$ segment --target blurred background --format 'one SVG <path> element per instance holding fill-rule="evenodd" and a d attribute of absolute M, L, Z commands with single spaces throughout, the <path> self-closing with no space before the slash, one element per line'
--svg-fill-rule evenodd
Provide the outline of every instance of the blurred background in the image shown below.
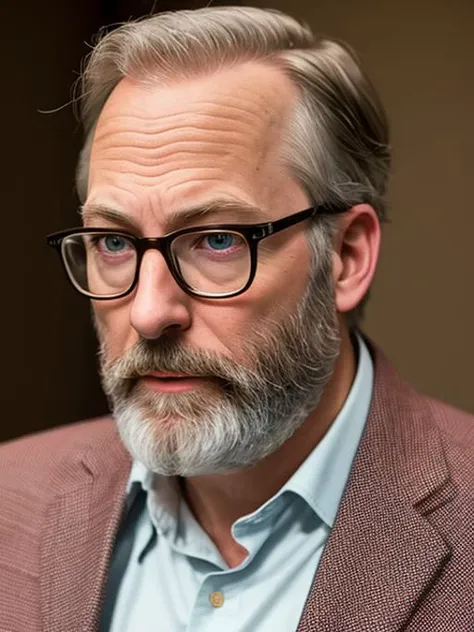
<path fill-rule="evenodd" d="M 385 228 L 382 256 L 364 328 L 383 348 L 405 377 L 421 390 L 474 413 L 474 330 L 473 254 L 474 213 L 469 186 L 473 178 L 474 108 L 474 1 L 466 0 L 276 0 L 255 4 L 278 8 L 311 25 L 314 31 L 342 39 L 358 51 L 387 108 L 392 127 L 394 166 L 391 190 L 392 223 Z M 68 101 L 83 58 L 98 28 L 156 11 L 205 6 L 205 2 L 127 0 L 81 0 L 80 4 L 54 0 L 43 1 L 3 2 L 3 23 L 0 60 L 2 137 L 4 144 L 2 167 L 2 200 L 3 236 L 0 252 L 3 275 L 2 310 L 3 402 L 0 440 L 97 415 L 107 411 L 97 378 L 96 344 L 89 317 L 89 304 L 68 285 L 55 254 L 45 246 L 45 234 L 78 224 L 73 179 L 81 133 L 70 106 L 48 115 L 39 111 L 56 109 Z"/>

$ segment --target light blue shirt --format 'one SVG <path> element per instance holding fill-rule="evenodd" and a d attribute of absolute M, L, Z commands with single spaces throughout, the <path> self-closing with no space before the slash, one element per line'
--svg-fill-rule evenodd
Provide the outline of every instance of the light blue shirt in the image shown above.
<path fill-rule="evenodd" d="M 128 503 L 129 515 L 119 535 L 110 573 L 101 629 L 119 632 L 289 632 L 296 629 L 326 542 L 332 528 L 367 417 L 373 390 L 373 364 L 365 344 L 359 336 L 359 360 L 356 376 L 344 406 L 324 437 L 280 491 L 254 512 L 238 519 L 232 526 L 232 535 L 249 553 L 239 567 L 229 568 L 180 495 L 177 480 L 154 475 L 138 462 L 134 463 L 129 482 Z"/>

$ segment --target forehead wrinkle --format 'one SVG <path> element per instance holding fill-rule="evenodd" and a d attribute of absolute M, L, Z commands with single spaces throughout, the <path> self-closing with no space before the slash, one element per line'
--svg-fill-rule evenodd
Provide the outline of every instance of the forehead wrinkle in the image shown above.
<path fill-rule="evenodd" d="M 148 175 L 165 176 L 169 171 L 193 166 L 213 169 L 217 163 L 222 168 L 222 160 L 238 159 L 252 163 L 252 155 L 261 154 L 260 136 L 252 126 L 237 123 L 228 118 L 225 127 L 218 129 L 209 121 L 205 127 L 188 126 L 181 128 L 171 128 L 164 123 L 159 130 L 142 135 L 141 131 L 117 130 L 111 127 L 104 133 L 99 133 L 92 150 L 91 161 L 94 166 L 105 167 L 105 161 L 121 163 L 127 162 L 131 168 L 135 164 Z"/>
<path fill-rule="evenodd" d="M 142 183 L 146 186 L 165 185 L 164 179 L 170 175 L 174 175 L 179 171 L 180 179 L 192 176 L 193 172 L 202 174 L 205 179 L 211 175 L 217 176 L 221 175 L 224 180 L 228 178 L 227 165 L 237 158 L 244 160 L 247 156 L 246 152 L 236 151 L 231 155 L 227 152 L 221 153 L 218 161 L 216 153 L 204 152 L 192 153 L 183 150 L 174 152 L 170 150 L 162 159 L 147 159 L 137 156 L 109 158 L 96 161 L 96 166 L 102 169 L 104 175 L 109 171 L 112 177 L 122 173 L 132 182 Z M 199 155 L 200 164 L 196 167 L 196 159 Z M 234 178 L 239 175 L 235 173 Z"/>
<path fill-rule="evenodd" d="M 229 122 L 233 127 L 237 122 L 254 130 L 258 127 L 262 127 L 263 119 L 263 112 L 269 118 L 275 118 L 275 103 L 270 100 L 267 95 L 260 95 L 250 91 L 251 96 L 257 96 L 259 101 L 269 102 L 263 110 L 261 103 L 255 103 L 251 100 L 219 92 L 217 101 L 211 101 L 197 99 L 191 102 L 187 102 L 186 108 L 176 111 L 177 106 L 175 100 L 170 104 L 149 110 L 137 111 L 132 103 L 133 113 L 124 114 L 120 110 L 120 102 L 110 107 L 104 106 L 95 135 L 95 140 L 100 139 L 107 131 L 108 127 L 113 126 L 116 133 L 115 125 L 130 125 L 139 128 L 139 134 L 152 136 L 161 131 L 165 131 L 163 127 L 177 128 L 197 133 L 202 128 L 206 129 L 207 124 L 212 124 L 213 129 L 225 131 L 229 129 Z M 198 124 L 189 124 L 190 115 Z M 135 128 L 132 133 L 137 133 Z"/>
<path fill-rule="evenodd" d="M 232 179 L 251 176 L 255 169 L 262 170 L 264 164 L 271 159 L 271 147 L 276 143 L 269 134 L 259 143 L 250 144 L 241 133 L 232 132 L 232 142 L 227 142 L 223 139 L 213 139 L 209 142 L 205 141 L 176 140 L 156 147 L 150 146 L 142 148 L 137 145 L 126 145 L 117 143 L 98 152 L 93 158 L 93 167 L 104 174 L 108 172 L 113 176 L 120 173 L 125 174 L 133 181 L 142 182 L 147 186 L 157 184 L 153 179 L 161 179 L 174 174 L 185 177 L 194 171 L 207 178 L 211 174 L 215 177 L 221 175 L 225 181 L 231 175 Z"/>
<path fill-rule="evenodd" d="M 125 149 L 157 149 L 168 142 L 187 142 L 209 144 L 218 143 L 224 140 L 230 143 L 241 138 L 247 141 L 258 138 L 260 130 L 264 131 L 264 127 L 260 119 L 258 127 L 243 118 L 238 120 L 225 112 L 217 116 L 204 117 L 192 114 L 192 119 L 201 119 L 201 124 L 196 120 L 191 125 L 189 116 L 182 120 L 182 125 L 175 121 L 171 125 L 167 115 L 163 115 L 153 118 L 154 127 L 145 129 L 136 125 L 133 116 L 127 117 L 128 130 L 122 126 L 117 130 L 117 122 L 110 119 L 97 129 L 93 145 L 92 152 L 103 151 L 111 147 L 119 146 Z M 212 138 L 211 134 L 219 134 L 219 140 Z"/>
<path fill-rule="evenodd" d="M 237 120 L 246 123 L 248 117 L 253 118 L 255 123 L 261 123 L 262 117 L 261 106 L 257 105 L 249 109 L 253 104 L 241 98 L 235 97 L 231 95 L 222 94 L 220 96 L 229 102 L 203 102 L 198 100 L 188 104 L 187 108 L 181 111 L 162 111 L 158 116 L 155 110 L 153 113 L 141 114 L 135 112 L 132 114 L 115 114 L 113 109 L 107 112 L 108 121 L 101 121 L 100 127 L 105 128 L 111 123 L 120 123 L 137 122 L 143 125 L 142 134 L 153 134 L 160 128 L 156 127 L 157 122 L 163 119 L 169 120 L 179 125 L 181 119 L 187 124 L 189 120 L 189 106 L 196 108 L 192 113 L 194 117 L 205 120 L 210 119 L 214 121 L 221 119 L 225 120 L 229 118 L 234 121 Z M 224 108 L 226 113 L 219 112 Z M 195 126 L 188 125 L 191 129 Z M 233 100 L 237 104 L 232 104 Z"/>
<path fill-rule="evenodd" d="M 117 157 L 118 152 L 122 153 L 126 151 L 129 156 L 135 151 L 141 152 L 140 160 L 145 166 L 149 163 L 154 165 L 157 159 L 178 154 L 196 155 L 203 154 L 219 154 L 226 155 L 230 153 L 230 147 L 243 145 L 244 138 L 239 138 L 240 135 L 234 131 L 228 134 L 231 135 L 234 143 L 229 144 L 217 139 L 196 140 L 188 139 L 174 140 L 168 143 L 156 146 L 151 144 L 143 145 L 137 142 L 126 144 L 116 142 L 100 149 L 97 156 L 97 152 L 93 161 L 98 162 L 105 160 L 122 160 L 122 157 Z"/>
<path fill-rule="evenodd" d="M 181 161 L 179 165 L 165 165 L 158 170 L 156 167 L 145 172 L 130 174 L 130 165 L 136 166 L 136 163 L 116 160 L 120 167 L 115 169 L 113 173 L 114 177 L 121 172 L 126 175 L 129 183 L 128 187 L 122 187 L 124 191 L 129 191 L 132 187 L 136 186 L 142 189 L 148 189 L 155 190 L 159 187 L 168 193 L 174 186 L 187 185 L 186 175 L 194 179 L 199 175 L 199 180 L 201 183 L 210 182 L 222 182 L 225 173 L 221 167 L 202 167 L 202 175 L 197 172 L 201 171 L 192 166 L 188 167 L 183 167 Z M 173 183 L 164 179 L 175 173 L 179 168 L 181 179 L 179 182 Z M 156 180 L 158 176 L 161 181 L 157 184 Z"/>
<path fill-rule="evenodd" d="M 178 100 L 174 98 L 163 105 L 161 100 L 157 106 L 151 107 L 132 99 L 133 114 L 122 114 L 123 105 L 118 97 L 109 108 L 110 99 L 105 105 L 95 137 L 96 141 L 106 138 L 110 133 L 116 138 L 118 125 L 131 125 L 134 129 L 130 132 L 136 145 L 140 136 L 140 144 L 147 145 L 149 136 L 152 145 L 162 136 L 164 143 L 168 133 L 181 135 L 206 133 L 209 129 L 213 132 L 234 132 L 240 125 L 247 140 L 258 139 L 274 128 L 277 121 L 281 120 L 283 111 L 282 100 L 273 98 L 273 93 L 282 92 L 274 85 L 265 85 L 266 90 L 261 91 L 261 85 L 249 87 L 244 83 L 239 87 L 240 95 L 236 96 L 218 88 L 213 90 L 216 100 L 210 101 L 208 95 L 191 95 L 194 99 L 187 99 L 186 107 L 180 106 Z M 195 120 L 194 125 L 189 123 L 190 115 Z M 238 82 L 242 84 L 242 76 Z M 125 130 L 121 134 L 128 134 Z"/>
<path fill-rule="evenodd" d="M 188 117 L 184 119 L 182 126 L 174 120 L 173 125 L 165 125 L 171 117 L 164 114 L 153 117 L 154 127 L 145 129 L 134 125 L 136 119 L 131 115 L 127 117 L 127 123 L 130 129 L 123 129 L 117 130 L 117 121 L 111 118 L 98 127 L 94 139 L 94 143 L 119 136 L 130 137 L 141 137 L 144 147 L 151 142 L 155 137 L 178 132 L 184 134 L 202 134 L 208 131 L 223 133 L 234 131 L 236 125 L 240 125 L 250 130 L 256 130 L 255 126 L 244 119 L 238 120 L 231 116 L 222 114 L 219 116 L 214 115 L 204 116 L 200 114 L 193 114 L 193 119 L 202 119 L 202 123 L 200 126 L 197 121 L 193 124 L 189 123 L 190 116 L 188 112 Z"/>
<path fill-rule="evenodd" d="M 266 148 L 263 144 L 253 147 L 249 146 L 245 139 L 241 137 L 230 144 L 214 141 L 210 147 L 203 143 L 190 145 L 185 141 L 170 143 L 164 147 L 140 150 L 131 146 L 129 151 L 124 150 L 122 145 L 102 151 L 95 155 L 92 162 L 93 170 L 104 177 L 117 181 L 120 175 L 125 176 L 129 181 L 146 186 L 162 186 L 173 185 L 168 176 L 176 177 L 176 183 L 199 174 L 201 178 L 220 177 L 225 181 L 246 179 L 253 176 L 254 169 L 261 169 Z M 94 173 L 91 178 L 91 183 L 94 178 Z"/>

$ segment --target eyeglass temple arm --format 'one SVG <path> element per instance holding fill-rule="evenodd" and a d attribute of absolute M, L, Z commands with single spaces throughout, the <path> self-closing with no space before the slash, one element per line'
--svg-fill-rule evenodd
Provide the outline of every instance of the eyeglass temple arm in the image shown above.
<path fill-rule="evenodd" d="M 265 237 L 285 229 L 297 223 L 313 217 L 316 215 L 325 215 L 342 213 L 347 211 L 347 208 L 327 204 L 329 205 L 321 205 L 312 207 L 289 216 L 261 226 L 258 228 L 263 232 L 258 235 L 258 237 Z"/>

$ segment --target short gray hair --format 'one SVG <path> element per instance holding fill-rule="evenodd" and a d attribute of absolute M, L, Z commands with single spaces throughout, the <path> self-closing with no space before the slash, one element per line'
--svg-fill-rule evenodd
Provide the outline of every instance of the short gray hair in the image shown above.
<path fill-rule="evenodd" d="M 286 133 L 283 148 L 283 158 L 315 205 L 323 203 L 348 208 L 363 201 L 373 206 L 380 220 L 387 219 L 387 192 L 390 158 L 388 124 L 384 110 L 369 80 L 363 72 L 355 55 L 346 45 L 331 39 L 314 36 L 309 27 L 278 11 L 248 7 L 209 7 L 200 9 L 161 13 L 122 25 L 107 34 L 101 34 L 85 65 L 80 82 L 80 113 L 86 136 L 86 141 L 79 160 L 76 179 L 77 189 L 82 202 L 86 197 L 90 153 L 95 127 L 106 100 L 123 77 L 131 77 L 145 83 L 170 82 L 207 73 L 248 61 L 262 61 L 281 69 L 291 80 L 298 90 L 299 97 Z M 327 234 L 334 229 L 334 222 L 323 221 Z"/>

